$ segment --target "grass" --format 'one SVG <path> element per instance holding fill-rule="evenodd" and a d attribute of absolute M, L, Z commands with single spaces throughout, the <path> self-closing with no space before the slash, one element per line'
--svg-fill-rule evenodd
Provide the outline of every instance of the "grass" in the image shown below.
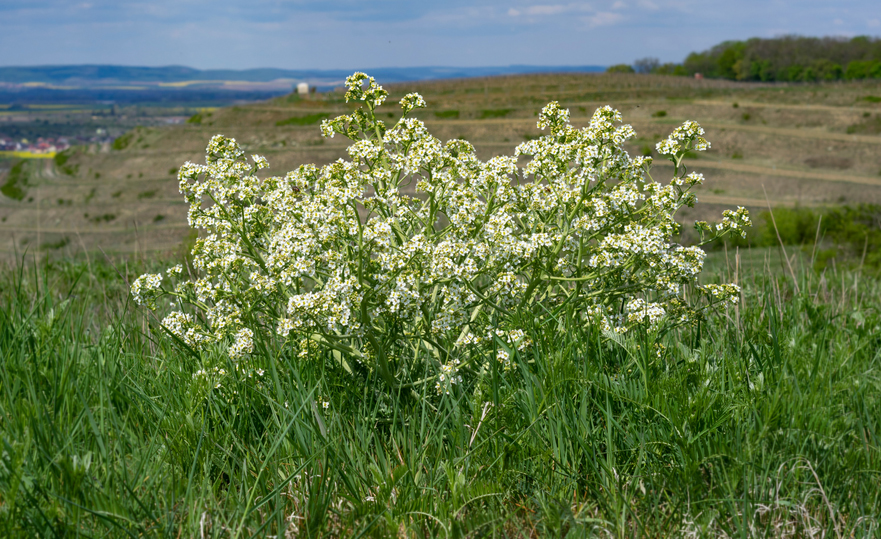
<path fill-rule="evenodd" d="M 111 145 L 112 149 L 120 151 L 124 150 L 129 147 L 137 133 L 135 131 L 131 131 L 126 133 L 115 139 Z"/>
<path fill-rule="evenodd" d="M 25 188 L 28 183 L 28 172 L 24 169 L 26 161 L 19 161 L 11 167 L 7 175 L 6 180 L 0 188 L 0 193 L 11 199 L 20 201 L 26 196 L 27 192 Z"/>
<path fill-rule="evenodd" d="M 437 111 L 434 113 L 437 118 L 442 119 L 458 119 L 460 114 L 459 110 L 453 109 L 451 110 Z"/>
<path fill-rule="evenodd" d="M 117 215 L 112 213 L 106 213 L 99 215 L 90 217 L 88 213 L 84 214 L 84 218 L 88 219 L 91 222 L 97 224 L 103 223 L 110 222 L 116 219 Z"/>
<path fill-rule="evenodd" d="M 853 124 L 847 127 L 846 132 L 849 134 L 870 134 L 875 135 L 881 133 L 881 115 L 876 115 L 874 118 L 864 114 L 865 119 L 858 123 Z"/>
<path fill-rule="evenodd" d="M 507 108 L 503 108 L 499 109 L 484 109 L 480 111 L 478 118 L 481 119 L 488 119 L 503 118 L 513 111 L 513 109 Z"/>
<path fill-rule="evenodd" d="M 302 126 L 315 124 L 326 118 L 328 118 L 330 115 L 326 113 L 316 113 L 303 116 L 296 116 L 274 122 L 276 126 L 286 126 L 291 125 Z"/>
<path fill-rule="evenodd" d="M 0 536 L 318 537 L 343 535 L 368 537 L 555 536 L 654 537 L 877 536 L 881 511 L 881 283 L 854 272 L 816 272 L 801 266 L 788 278 L 765 263 L 735 263 L 714 252 L 710 282 L 732 272 L 744 287 L 744 304 L 715 314 L 699 325 L 658 336 L 613 337 L 586 328 L 561 335 L 556 327 L 532 328 L 535 355 L 518 358 L 514 371 L 470 372 L 454 395 L 436 396 L 433 387 L 393 395 L 368 371 L 345 372 L 335 356 L 291 357 L 283 350 L 257 359 L 265 375 L 227 379 L 217 388 L 192 374 L 211 365 L 235 368 L 218 355 L 194 356 L 158 331 L 155 320 L 131 308 L 124 283 L 142 272 L 165 267 L 152 260 L 62 260 L 10 266 L 0 281 Z M 768 250 L 742 253 L 744 261 L 768 259 Z M 662 358 L 648 352 L 656 341 L 667 346 Z"/>

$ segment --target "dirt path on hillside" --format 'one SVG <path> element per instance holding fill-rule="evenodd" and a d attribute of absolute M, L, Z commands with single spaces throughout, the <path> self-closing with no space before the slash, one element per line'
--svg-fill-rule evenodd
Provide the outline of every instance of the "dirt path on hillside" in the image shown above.
<path fill-rule="evenodd" d="M 716 129 L 724 129 L 789 137 L 819 140 L 830 140 L 868 144 L 881 145 L 881 136 L 857 135 L 824 131 L 819 129 L 799 128 L 776 128 L 764 126 L 757 126 L 719 122 L 700 122 L 702 127 Z M 538 120 L 531 118 L 513 118 L 511 119 L 455 120 L 425 120 L 426 126 L 467 126 L 490 125 L 535 125 Z M 675 120 L 667 118 L 663 120 L 647 120 L 654 125 L 680 125 L 684 120 Z M 569 121 L 577 127 L 589 124 L 590 117 L 572 117 Z M 646 120 L 637 120 L 632 123 L 641 123 Z"/>
<path fill-rule="evenodd" d="M 865 106 L 845 106 L 823 105 L 793 104 L 785 104 L 758 102 L 751 102 L 737 101 L 740 107 L 770 108 L 796 110 L 834 111 L 851 110 L 849 109 L 873 111 L 879 110 L 875 107 Z M 731 107 L 731 100 L 724 101 L 714 100 L 694 100 L 692 103 L 700 105 L 720 106 Z"/>
<path fill-rule="evenodd" d="M 0 235 L 4 232 L 38 232 L 47 234 L 60 233 L 65 234 L 70 233 L 88 235 L 100 234 L 129 233 L 137 231 L 168 230 L 173 230 L 190 228 L 186 222 L 176 223 L 160 225 L 145 224 L 137 227 L 133 226 L 116 227 L 86 228 L 45 227 L 18 227 L 4 226 L 0 227 Z"/>
<path fill-rule="evenodd" d="M 766 208 L 768 202 L 764 199 L 759 199 L 702 194 L 697 193 L 699 204 L 713 204 L 729 206 L 759 207 Z M 807 207 L 817 207 L 826 206 L 827 204 L 815 202 L 771 200 L 772 206 L 776 207 L 781 206 L 792 207 L 796 206 Z"/>
<path fill-rule="evenodd" d="M 839 141 L 881 145 L 881 137 L 876 136 L 858 135 L 854 135 L 842 133 L 834 133 L 817 129 L 799 128 L 776 128 L 764 126 L 756 126 L 715 122 L 700 122 L 702 127 L 716 129 L 728 129 L 738 131 L 751 132 L 788 137 L 821 140 L 832 140 Z"/>
<path fill-rule="evenodd" d="M 848 175 L 825 172 L 804 171 L 723 161 L 698 160 L 692 162 L 692 169 L 702 169 L 707 168 L 767 176 L 773 176 L 836 182 L 850 183 L 877 186 L 881 186 L 881 178 Z M 665 163 L 659 163 L 655 166 L 662 167 L 669 166 Z"/>
<path fill-rule="evenodd" d="M 751 132 L 798 138 L 839 141 L 881 145 L 881 136 L 857 135 L 824 131 L 819 129 L 801 128 L 778 128 L 708 121 L 702 121 L 701 126 L 716 129 L 728 129 L 736 131 Z M 512 118 L 510 119 L 497 119 L 441 120 L 433 119 L 425 120 L 426 126 L 468 126 L 491 125 L 535 125 L 537 120 L 533 118 Z M 684 120 L 677 120 L 666 118 L 662 120 L 632 120 L 624 123 L 641 123 L 646 122 L 656 125 L 680 125 Z M 587 125 L 590 121 L 590 117 L 571 117 L 570 122 L 577 127 Z"/>

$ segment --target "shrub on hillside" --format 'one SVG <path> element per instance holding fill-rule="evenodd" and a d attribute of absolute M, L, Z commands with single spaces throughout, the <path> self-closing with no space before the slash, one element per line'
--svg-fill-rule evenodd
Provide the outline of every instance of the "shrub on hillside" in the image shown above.
<path fill-rule="evenodd" d="M 282 177 L 258 177 L 270 164 L 257 154 L 248 162 L 236 140 L 217 135 L 209 143 L 205 165 L 187 163 L 179 170 L 180 188 L 190 206 L 189 224 L 204 232 L 191 251 L 198 278 L 186 279 L 179 265 L 162 274 L 144 274 L 131 287 L 136 301 L 155 309 L 160 298 L 171 299 L 175 309 L 161 322 L 168 333 L 202 360 L 201 376 L 252 375 L 273 359 L 328 361 L 357 377 L 378 374 L 390 388 L 416 388 L 431 382 L 440 393 L 452 391 L 463 373 L 508 370 L 517 354 L 530 355 L 531 332 L 538 327 L 556 327 L 559 332 L 589 326 L 605 332 L 660 331 L 697 321 L 706 305 L 735 300 L 739 290 L 733 285 L 707 285 L 686 296 L 685 288 L 695 283 L 705 258 L 700 246 L 683 247 L 669 242 L 679 228 L 673 216 L 681 206 L 694 204 L 692 187 L 703 182 L 702 174 L 686 173 L 682 161 L 687 152 L 705 150 L 710 146 L 696 122 L 685 122 L 655 148 L 674 163 L 676 174 L 667 185 L 654 181 L 649 174 L 651 157 L 630 157 L 622 146 L 636 134 L 610 106 L 597 109 L 587 127 L 578 130 L 569 124 L 569 112 L 553 102 L 543 108 L 537 125 L 548 134 L 517 146 L 515 154 L 479 161 L 471 144 L 458 138 L 442 143 L 409 113 L 426 105 L 420 94 L 410 94 L 399 100 L 404 116 L 390 127 L 376 113 L 388 94 L 369 77 L 359 72 L 348 78 L 346 98 L 365 104 L 353 113 L 321 122 L 324 137 L 345 136 L 355 141 L 348 149 L 349 158 L 323 166 L 304 165 Z M 696 224 L 703 242 L 748 226 L 747 210 L 726 211 L 719 225 Z M 518 156 L 532 157 L 524 168 L 518 167 Z M 161 286 L 166 276 L 174 286 Z"/>
<path fill-rule="evenodd" d="M 802 246 L 810 253 L 824 250 L 835 254 L 839 264 L 863 267 L 864 271 L 876 272 L 881 269 L 881 205 L 864 205 L 835 207 L 821 210 L 801 207 L 791 208 L 780 207 L 773 210 L 773 220 L 769 211 L 764 211 L 760 214 L 756 224 L 745 237 L 732 237 L 726 240 L 728 246 L 765 248 L 778 246 L 781 242 L 785 245 Z M 821 270 L 826 265 L 821 263 L 815 268 Z"/>
<path fill-rule="evenodd" d="M 636 73 L 635 69 L 631 66 L 627 64 L 618 64 L 610 66 L 606 69 L 606 73 Z"/>

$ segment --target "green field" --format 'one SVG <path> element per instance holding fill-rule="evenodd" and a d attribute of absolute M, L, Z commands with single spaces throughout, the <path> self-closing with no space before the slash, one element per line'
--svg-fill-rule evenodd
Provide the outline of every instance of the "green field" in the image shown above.
<path fill-rule="evenodd" d="M 344 350 L 289 343 L 258 350 L 244 364 L 232 361 L 224 348 L 194 350 L 158 323 L 171 307 L 163 302 L 155 314 L 136 306 L 128 290 L 138 276 L 181 263 L 184 274 L 196 274 L 176 172 L 185 159 L 203 163 L 206 139 L 217 131 L 236 137 L 248 153 L 264 153 L 278 175 L 304 162 L 324 164 L 344 155 L 341 138 L 319 139 L 316 121 L 350 109 L 338 93 L 207 112 L 183 126 L 135 129 L 110 148 L 81 148 L 52 159 L 17 163 L 6 176 L 1 230 L 11 231 L 0 291 L 0 537 L 877 537 L 881 532 L 881 292 L 877 207 L 861 205 L 881 193 L 876 158 L 881 136 L 852 127 L 871 124 L 881 109 L 861 96 L 881 93 L 867 84 L 778 86 L 625 75 L 584 77 L 563 75 L 428 83 L 391 89 L 393 98 L 413 89 L 423 92 L 431 108 L 419 114 L 440 139 L 464 137 L 473 142 L 481 159 L 511 151 L 513 145 L 537 135 L 535 111 L 558 97 L 582 126 L 598 104 L 613 103 L 643 136 L 627 148 L 637 155 L 687 117 L 703 122 L 714 147 L 687 165 L 708 175 L 697 205 L 682 221 L 717 216 L 724 206 L 777 207 L 746 240 L 721 242 L 708 255 L 701 283 L 736 283 L 743 288 L 739 302 L 711 309 L 700 321 L 659 333 L 636 327 L 623 336 L 601 330 L 561 307 L 522 321 L 533 344 L 503 368 L 486 346 L 461 367 L 462 380 L 447 393 L 435 390 L 434 379 L 391 358 L 395 381 Z M 652 174 L 665 183 L 673 168 L 660 165 Z"/>
<path fill-rule="evenodd" d="M 157 265 L 146 260 L 60 262 L 5 271 L 0 290 L 0 407 L 3 450 L 0 471 L 0 528 L 4 536 L 223 537 L 281 536 L 532 537 L 537 536 L 598 537 L 875 537 L 879 532 L 881 461 L 881 286 L 857 273 L 799 271 L 798 282 L 782 276 L 768 250 L 737 260 L 714 254 L 715 279 L 732 277 L 745 286 L 742 305 L 712 316 L 702 326 L 666 335 L 664 358 L 648 360 L 639 350 L 640 337 L 616 343 L 588 330 L 579 335 L 535 334 L 539 354 L 490 381 L 467 375 L 460 392 L 441 397 L 423 389 L 419 398 L 388 394 L 383 381 L 371 375 L 356 385 L 335 361 L 283 357 L 259 360 L 267 374 L 259 384 L 244 380 L 213 390 L 192 376 L 201 363 L 169 342 L 151 319 L 133 309 L 124 282 Z"/>

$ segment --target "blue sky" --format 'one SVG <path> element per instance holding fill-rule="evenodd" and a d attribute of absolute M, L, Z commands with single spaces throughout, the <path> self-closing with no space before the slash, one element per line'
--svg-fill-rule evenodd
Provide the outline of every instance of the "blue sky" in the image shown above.
<path fill-rule="evenodd" d="M 416 0 L 255 0 L 245 1 L 213 0 L 0 0 L 0 65 L 31 65 L 96 63 L 154 66 L 177 64 L 200 68 L 251 68 L 255 67 L 347 69 L 417 66 L 488 66 L 518 64 L 549 65 L 610 65 L 652 55 L 664 61 L 681 61 L 688 52 L 705 49 L 723 40 L 791 34 L 812 35 L 881 35 L 881 9 L 877 0 L 830 1 L 752 0 L 593 0 L 589 1 L 469 0 L 422 1 Z"/>

